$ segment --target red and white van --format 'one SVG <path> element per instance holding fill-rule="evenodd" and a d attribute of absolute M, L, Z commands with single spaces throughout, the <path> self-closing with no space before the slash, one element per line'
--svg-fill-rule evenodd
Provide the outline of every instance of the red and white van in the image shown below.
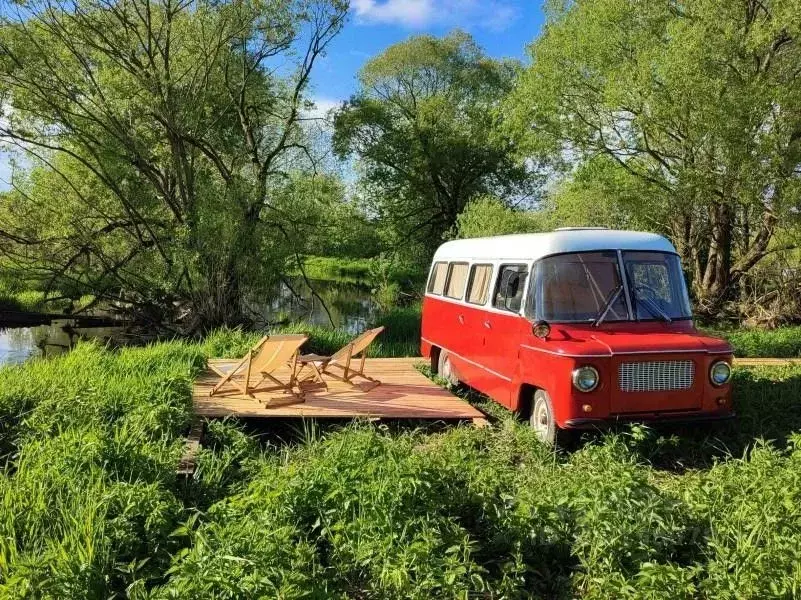
<path fill-rule="evenodd" d="M 730 384 L 732 349 L 726 341 L 698 333 L 692 320 L 690 303 L 678 255 L 668 239 L 652 233 L 578 228 L 549 232 L 452 241 L 441 245 L 433 260 L 423 304 L 421 352 L 431 359 L 432 370 L 454 383 L 464 382 L 505 406 L 526 415 L 543 440 L 554 442 L 560 430 L 596 428 L 617 420 L 710 420 L 732 417 Z"/>

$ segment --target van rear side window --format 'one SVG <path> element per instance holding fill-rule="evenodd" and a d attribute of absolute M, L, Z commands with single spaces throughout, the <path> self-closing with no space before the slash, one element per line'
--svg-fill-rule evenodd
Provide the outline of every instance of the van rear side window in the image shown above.
<path fill-rule="evenodd" d="M 442 295 L 444 291 L 447 274 L 447 263 L 443 262 L 436 262 L 432 270 L 428 286 L 428 292 L 433 294 Z"/>
<path fill-rule="evenodd" d="M 492 271 L 492 265 L 488 265 L 476 264 L 471 268 L 466 299 L 468 303 L 480 305 L 484 305 L 487 301 Z"/>
<path fill-rule="evenodd" d="M 521 264 L 515 265 L 502 265 L 500 269 L 496 286 L 493 304 L 495 308 L 512 312 L 519 312 L 521 307 L 524 290 L 528 272 L 528 266 Z"/>
<path fill-rule="evenodd" d="M 451 263 L 449 269 L 446 287 L 445 294 L 449 298 L 461 300 L 463 296 L 468 272 L 468 263 Z"/>

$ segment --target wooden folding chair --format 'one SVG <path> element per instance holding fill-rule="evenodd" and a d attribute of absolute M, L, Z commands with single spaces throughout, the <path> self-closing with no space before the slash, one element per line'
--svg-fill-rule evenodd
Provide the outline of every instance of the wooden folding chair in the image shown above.
<path fill-rule="evenodd" d="M 297 401 L 304 402 L 303 393 L 296 393 L 293 389 L 297 382 L 297 370 L 299 350 L 308 337 L 302 334 L 264 336 L 238 363 L 228 366 L 220 366 L 210 362 L 209 367 L 220 376 L 220 380 L 208 394 L 212 396 L 220 392 L 225 385 L 229 384 L 237 389 L 244 395 L 255 398 L 254 391 L 266 392 L 279 390 L 292 395 Z M 273 373 L 288 363 L 290 367 L 290 380 L 285 383 L 276 378 Z M 251 376 L 256 372 L 262 377 L 255 385 L 251 381 Z M 265 388 L 259 387 L 268 379 L 275 385 Z"/>
<path fill-rule="evenodd" d="M 363 391 L 368 391 L 378 386 L 381 382 L 368 376 L 364 371 L 364 366 L 368 348 L 379 334 L 385 329 L 381 326 L 364 332 L 335 353 L 330 356 L 322 356 L 314 354 L 301 355 L 298 360 L 301 371 L 308 366 L 312 371 L 312 379 L 323 384 L 327 388 L 327 384 L 322 374 L 324 374 L 354 386 L 353 378 L 359 377 L 374 384 Z M 342 375 L 331 372 L 332 367 L 342 370 Z M 352 361 L 360 358 L 358 368 L 354 368 Z"/>

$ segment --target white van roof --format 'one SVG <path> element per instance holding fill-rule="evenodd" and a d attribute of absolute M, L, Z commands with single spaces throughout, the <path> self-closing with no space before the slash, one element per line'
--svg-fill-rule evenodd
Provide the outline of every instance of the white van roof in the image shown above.
<path fill-rule="evenodd" d="M 550 232 L 508 235 L 492 237 L 455 240 L 442 244 L 435 253 L 434 261 L 441 260 L 467 259 L 472 260 L 514 260 L 531 261 L 547 256 L 561 253 L 600 250 L 634 250 L 676 253 L 674 246 L 664 237 L 655 233 L 595 228 L 566 228 Z"/>

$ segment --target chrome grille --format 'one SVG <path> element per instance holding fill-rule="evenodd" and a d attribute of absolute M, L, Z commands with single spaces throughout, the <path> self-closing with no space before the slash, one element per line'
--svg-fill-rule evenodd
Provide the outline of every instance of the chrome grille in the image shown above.
<path fill-rule="evenodd" d="M 619 369 L 619 383 L 621 391 L 630 392 L 663 391 L 688 389 L 693 385 L 695 365 L 690 359 L 681 361 L 658 361 L 621 363 Z"/>

